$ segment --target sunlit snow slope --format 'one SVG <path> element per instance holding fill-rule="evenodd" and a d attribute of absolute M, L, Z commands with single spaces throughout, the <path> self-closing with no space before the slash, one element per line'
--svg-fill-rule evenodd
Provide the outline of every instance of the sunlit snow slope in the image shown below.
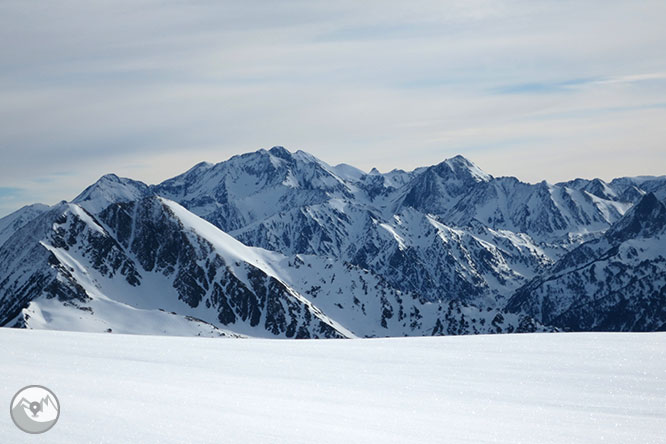
<path fill-rule="evenodd" d="M 666 334 L 590 333 L 303 341 L 240 339 L 183 338 L 0 329 L 1 370 L 0 397 L 8 403 L 16 391 L 27 384 L 42 384 L 54 390 L 61 403 L 60 422 L 43 436 L 27 436 L 13 425 L 8 413 L 0 415 L 0 434 L 3 442 L 86 443 L 388 443 L 567 443 L 664 443 L 666 427 Z"/>

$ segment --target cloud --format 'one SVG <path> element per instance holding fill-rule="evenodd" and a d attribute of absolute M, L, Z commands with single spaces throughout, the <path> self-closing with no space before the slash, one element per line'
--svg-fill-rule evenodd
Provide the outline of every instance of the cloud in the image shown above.
<path fill-rule="evenodd" d="M 25 190 L 21 188 L 11 187 L 0 187 L 0 201 L 9 201 L 14 200 L 18 198 L 23 194 Z"/>
<path fill-rule="evenodd" d="M 613 77 L 597 81 L 596 83 L 601 84 L 630 83 L 642 82 L 649 81 L 662 80 L 666 80 L 666 72 L 659 72 L 655 73 L 637 74 Z"/>
<path fill-rule="evenodd" d="M 543 83 L 535 82 L 504 86 L 496 88 L 490 91 L 499 94 L 529 94 L 552 93 L 574 92 L 578 88 L 582 86 L 598 83 L 600 83 L 600 79 L 571 79 L 571 80 Z"/>
<path fill-rule="evenodd" d="M 163 180 L 202 160 L 221 161 L 234 154 L 279 144 L 308 151 L 332 163 L 344 162 L 368 169 L 413 168 L 462 152 L 494 174 L 511 174 L 527 180 L 561 180 L 582 175 L 664 174 L 663 125 L 666 99 L 663 19 L 666 3 L 649 0 L 638 5 L 615 1 L 420 1 L 256 2 L 151 0 L 102 2 L 63 0 L 56 9 L 38 2 L 7 0 L 0 5 L 0 186 L 25 188 L 31 199 L 52 203 L 73 197 L 89 183 L 108 171 L 150 182 Z M 584 151 L 600 157 L 589 163 L 569 160 Z M 56 171 L 72 171 L 72 176 L 56 176 Z M 555 167 L 542 159 L 562 162 Z"/>
<path fill-rule="evenodd" d="M 502 94 L 529 94 L 552 93 L 574 92 L 577 90 L 588 87 L 595 87 L 618 84 L 630 84 L 642 82 L 666 81 L 666 73 L 647 73 L 645 74 L 638 74 L 626 75 L 604 78 L 591 78 L 571 79 L 563 81 L 557 81 L 546 83 L 537 82 L 508 85 L 493 89 L 491 92 Z"/>

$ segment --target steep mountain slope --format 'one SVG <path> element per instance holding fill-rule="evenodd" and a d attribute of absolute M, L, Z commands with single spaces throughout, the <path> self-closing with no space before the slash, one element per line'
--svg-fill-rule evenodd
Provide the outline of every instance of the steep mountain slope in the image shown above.
<path fill-rule="evenodd" d="M 485 224 L 494 229 L 502 229 L 529 234 L 535 240 L 568 247 L 579 238 L 584 240 L 586 235 L 603 232 L 624 213 L 630 204 L 604 199 L 586 192 L 542 182 L 535 185 L 523 183 L 514 178 L 500 178 L 491 182 L 478 184 L 472 187 L 468 191 L 444 217 L 456 225 L 466 225 L 475 220 Z"/>
<path fill-rule="evenodd" d="M 308 337 L 343 337 L 318 310 L 284 284 L 237 254 L 237 241 L 230 238 L 226 248 L 215 239 L 215 243 L 185 226 L 168 203 L 154 196 L 137 201 L 114 204 L 100 213 L 97 220 L 76 204 L 61 204 L 17 232 L 0 251 L 0 301 L 1 325 L 14 323 L 54 328 L 106 330 L 120 325 L 121 331 L 142 332 L 151 328 L 140 325 L 126 325 L 130 321 L 155 323 L 156 329 L 168 328 L 159 310 L 173 311 L 190 318 L 174 320 L 179 335 L 188 322 L 209 333 L 218 333 L 214 324 L 233 324 L 234 331 L 259 336 Z M 149 316 L 134 310 L 147 310 Z"/>
<path fill-rule="evenodd" d="M 300 151 L 292 154 L 282 147 L 275 147 L 268 151 L 264 150 L 233 157 L 227 161 L 214 165 L 203 163 L 197 165 L 184 174 L 168 180 L 153 188 L 155 193 L 180 203 L 191 211 L 209 221 L 224 231 L 231 231 L 289 209 L 326 202 L 332 197 L 351 197 L 352 190 L 348 183 L 334 173 L 334 169 L 310 155 Z"/>
<path fill-rule="evenodd" d="M 549 273 L 538 277 L 517 291 L 506 306 L 510 311 L 530 313 L 544 323 L 573 330 L 645 331 L 666 330 L 666 205 L 658 200 L 653 193 L 648 193 L 599 239 L 585 243 L 562 258 Z"/>
<path fill-rule="evenodd" d="M 94 216 L 76 203 L 62 203 L 18 231 L 0 252 L 0 311 L 3 315 L 0 324 L 26 327 L 136 333 L 273 336 L 302 338 L 319 337 L 386 336 L 486 333 L 547 330 L 528 317 L 475 308 L 461 303 L 431 304 L 392 288 L 379 277 L 351 265 L 318 257 L 288 257 L 260 249 L 250 248 L 173 202 L 153 195 L 136 201 L 113 203 Z M 92 208 L 97 209 L 113 194 L 102 192 L 101 197 L 83 200 Z"/>
<path fill-rule="evenodd" d="M 0 246 L 16 232 L 32 220 L 41 214 L 47 211 L 49 207 L 47 205 L 39 204 L 34 204 L 26 206 L 0 219 Z"/>
<path fill-rule="evenodd" d="M 615 179 L 610 182 L 610 186 L 615 189 L 623 195 L 629 196 L 634 198 L 633 201 L 635 202 L 643 195 L 647 193 L 652 192 L 656 197 L 662 201 L 666 199 L 666 176 L 661 176 L 657 177 L 653 176 L 640 176 L 638 177 L 628 177 Z"/>
<path fill-rule="evenodd" d="M 640 176 L 636 177 L 625 177 L 613 179 L 610 183 L 605 182 L 599 179 L 588 180 L 579 178 L 565 183 L 557 184 L 582 191 L 586 191 L 601 198 L 614 201 L 635 203 L 643 197 L 646 193 L 652 192 L 656 197 L 662 201 L 666 199 L 666 176 Z"/>
<path fill-rule="evenodd" d="M 188 172 L 153 188 L 155 193 L 176 200 L 191 211 L 218 226 L 246 244 L 290 255 L 311 254 L 330 257 L 369 269 L 389 280 L 393 286 L 404 291 L 413 291 L 433 301 L 461 299 L 470 301 L 481 297 L 488 305 L 500 294 L 508 294 L 519 285 L 510 278 L 530 278 L 548 259 L 538 255 L 521 262 L 529 265 L 517 271 L 487 265 L 489 261 L 498 264 L 511 263 L 499 250 L 486 243 L 473 239 L 475 252 L 471 253 L 459 236 L 439 235 L 444 224 L 408 207 L 399 209 L 401 194 L 406 186 L 419 172 L 408 173 L 396 171 L 383 175 L 376 172 L 361 176 L 348 168 L 332 167 L 301 151 L 293 154 L 280 147 L 270 149 L 238 156 L 217 165 L 199 164 Z M 457 171 L 471 168 L 477 179 L 490 177 L 460 158 L 442 166 Z M 449 253 L 454 257 L 468 257 L 470 261 L 454 263 L 446 258 Z M 415 272 L 414 264 L 433 264 Z M 401 218 L 417 221 L 414 225 L 400 222 Z M 433 241 L 439 246 L 439 252 L 429 247 Z M 450 284 L 459 279 L 461 283 L 455 286 Z"/>
<path fill-rule="evenodd" d="M 375 170 L 363 175 L 347 166 L 333 167 L 303 152 L 291 153 L 280 146 L 243 155 L 215 165 L 199 164 L 186 173 L 152 188 L 155 193 L 174 200 L 247 244 L 290 255 L 309 254 L 331 257 L 371 270 L 398 289 L 415 292 L 432 301 L 458 299 L 489 306 L 504 298 L 582 241 L 599 236 L 630 207 L 630 203 L 604 199 L 577 189 L 545 184 L 529 185 L 512 178 L 494 178 L 460 155 L 436 165 L 409 172 L 396 170 L 384 175 Z"/>
<path fill-rule="evenodd" d="M 490 182 L 493 178 L 462 156 L 457 156 L 451 159 L 446 160 L 437 165 L 427 168 L 415 177 L 409 184 L 402 205 L 411 207 L 426 213 L 443 215 L 450 211 L 458 200 L 477 185 Z"/>
<path fill-rule="evenodd" d="M 288 257 L 273 253 L 268 260 L 290 286 L 306 297 L 328 316 L 357 336 L 366 337 L 482 334 L 520 332 L 549 331 L 554 330 L 541 325 L 528 316 L 505 313 L 500 310 L 488 308 L 484 309 L 459 301 L 448 301 L 430 302 L 418 297 L 414 293 L 397 290 L 382 278 L 369 271 L 350 264 L 319 256 L 303 255 Z"/>

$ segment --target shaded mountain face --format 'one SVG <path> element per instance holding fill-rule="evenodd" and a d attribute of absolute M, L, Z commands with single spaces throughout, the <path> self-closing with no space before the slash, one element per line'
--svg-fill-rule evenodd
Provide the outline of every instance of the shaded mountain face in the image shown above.
<path fill-rule="evenodd" d="M 210 240 L 185 227 L 169 206 L 155 196 L 136 201 L 113 204 L 95 218 L 77 204 L 60 204 L 15 234 L 0 251 L 0 268 L 4 271 L 0 286 L 0 324 L 22 323 L 28 326 L 46 326 L 65 329 L 114 330 L 124 332 L 157 332 L 172 333 L 225 334 L 217 325 L 236 325 L 236 330 L 260 336 L 305 337 L 343 337 L 325 317 L 280 281 L 253 265 L 213 246 Z M 186 317 L 168 314 L 173 308 Z M 207 321 L 194 316 L 200 313 Z"/>
<path fill-rule="evenodd" d="M 660 236 L 663 232 L 666 225 L 666 206 L 656 198 L 657 197 L 651 192 L 646 195 L 633 207 L 628 212 L 625 217 L 612 226 L 605 234 L 606 238 L 613 243 L 617 243 L 629 240 L 635 238 L 650 238 Z"/>
<path fill-rule="evenodd" d="M 329 338 L 538 331 L 548 330 L 526 316 L 500 313 L 496 310 L 483 310 L 461 303 L 432 304 L 393 288 L 378 276 L 348 264 L 313 256 L 286 256 L 248 247 L 175 203 L 156 196 L 151 196 L 134 201 L 113 203 L 94 216 L 75 203 L 61 203 L 18 231 L 0 251 L 0 269 L 4 270 L 0 291 L 0 325 L 131 333 L 174 334 L 193 334 L 211 336 L 247 336 L 302 338 Z"/>
<path fill-rule="evenodd" d="M 415 177 L 406 190 L 407 192 L 401 204 L 427 213 L 436 214 L 446 214 L 453 206 L 459 200 L 470 190 L 481 184 L 488 183 L 492 178 L 462 156 L 458 156 L 431 167 L 427 168 Z"/>
<path fill-rule="evenodd" d="M 583 244 L 566 255 L 548 272 L 536 278 L 518 290 L 508 303 L 507 310 L 529 313 L 544 323 L 571 330 L 651 331 L 666 330 L 666 205 L 658 200 L 653 193 L 648 193 L 600 238 Z"/>
<path fill-rule="evenodd" d="M 218 164 L 200 163 L 182 175 L 153 186 L 108 174 L 82 192 L 72 203 L 21 211 L 0 220 L 0 236 L 5 228 L 5 243 L 0 243 L 0 325 L 22 325 L 33 328 L 66 328 L 164 334 L 237 335 L 276 337 L 317 337 L 388 336 L 543 331 L 557 327 L 567 329 L 655 329 L 658 322 L 635 321 L 642 309 L 664 307 L 644 283 L 635 288 L 632 301 L 643 298 L 651 302 L 637 305 L 625 303 L 613 323 L 605 313 L 618 303 L 594 306 L 596 286 L 564 285 L 555 296 L 540 285 L 555 280 L 575 257 L 609 259 L 605 246 L 659 239 L 660 192 L 666 178 L 623 178 L 609 182 L 579 179 L 561 184 L 526 184 L 514 178 L 489 176 L 462 155 L 416 171 L 364 172 L 348 165 L 331 166 L 308 154 L 278 147 L 237 156 Z M 610 270 L 642 267 L 631 262 L 648 258 L 657 277 L 661 251 L 635 247 L 628 256 L 616 256 Z M 570 311 L 574 300 L 588 298 L 596 318 L 587 311 Z M 620 272 L 616 285 L 629 284 Z M 646 274 L 641 282 L 659 283 Z"/>

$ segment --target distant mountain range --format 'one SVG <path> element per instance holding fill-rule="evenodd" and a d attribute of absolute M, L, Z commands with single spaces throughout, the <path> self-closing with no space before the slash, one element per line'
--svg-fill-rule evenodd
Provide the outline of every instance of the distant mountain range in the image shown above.
<path fill-rule="evenodd" d="M 331 166 L 305 152 L 276 147 L 236 156 L 219 164 L 200 163 L 184 173 L 155 186 L 107 174 L 71 201 L 51 206 L 31 205 L 0 219 L 0 326 L 150 334 L 308 338 L 366 337 L 578 330 L 647 331 L 666 330 L 666 177 L 618 178 L 610 182 L 579 179 L 559 184 L 526 184 L 513 177 L 492 177 L 461 155 L 415 171 L 364 172 L 346 164 Z"/>

